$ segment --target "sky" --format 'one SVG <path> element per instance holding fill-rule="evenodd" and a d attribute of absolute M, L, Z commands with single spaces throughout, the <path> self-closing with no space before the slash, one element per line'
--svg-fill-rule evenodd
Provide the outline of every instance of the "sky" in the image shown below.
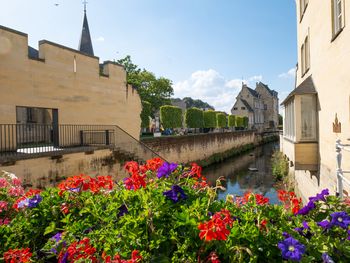
<path fill-rule="evenodd" d="M 218 110 L 230 112 L 243 81 L 254 89 L 256 81 L 261 81 L 279 93 L 280 103 L 295 86 L 295 66 L 297 62 L 296 17 L 295 0 L 90 0 L 87 5 L 87 14 L 95 56 L 99 57 L 101 62 L 105 60 L 116 60 L 130 55 L 133 62 L 139 66 L 155 73 L 158 77 L 162 76 L 172 80 L 174 91 L 174 97 L 182 98 L 188 96 L 208 102 Z M 83 16 L 83 5 L 81 0 L 0 0 L 0 25 L 27 33 L 29 38 L 29 45 L 38 49 L 38 41 L 44 39 L 77 49 L 81 33 Z"/>

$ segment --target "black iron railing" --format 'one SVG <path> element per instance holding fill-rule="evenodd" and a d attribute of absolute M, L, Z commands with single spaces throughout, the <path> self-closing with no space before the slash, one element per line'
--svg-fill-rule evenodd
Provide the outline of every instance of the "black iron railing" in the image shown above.
<path fill-rule="evenodd" d="M 139 161 L 144 161 L 148 159 L 160 156 L 147 146 L 116 125 L 79 125 L 65 124 L 61 125 L 41 124 L 0 124 L 0 163 L 21 159 L 33 158 L 43 156 L 61 155 L 66 153 L 87 151 L 91 151 L 99 149 L 110 149 L 131 159 L 135 159 Z"/>

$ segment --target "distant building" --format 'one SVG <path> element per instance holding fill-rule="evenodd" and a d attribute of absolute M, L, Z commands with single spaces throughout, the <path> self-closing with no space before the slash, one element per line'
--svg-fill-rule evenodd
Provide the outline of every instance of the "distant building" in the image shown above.
<path fill-rule="evenodd" d="M 284 107 L 284 114 L 283 137 L 281 141 L 281 149 L 289 159 L 291 173 L 295 176 L 296 186 L 304 200 L 325 188 L 329 189 L 331 193 L 335 195 L 336 181 L 336 140 L 341 139 L 343 143 L 349 143 L 350 131 L 350 77 L 349 73 L 350 61 L 350 28 L 345 24 L 350 22 L 346 17 L 350 12 L 350 2 L 343 0 L 317 1 L 297 0 L 296 4 L 298 62 L 296 73 L 296 86 L 282 103 Z M 343 170 L 350 170 L 350 153 L 344 152 L 343 161 Z M 333 123 L 336 124 L 335 119 L 336 114 L 341 124 L 341 130 L 337 134 L 333 132 Z M 349 191 L 350 187 L 344 187 Z"/>
<path fill-rule="evenodd" d="M 277 128 L 278 124 L 278 94 L 276 91 L 269 89 L 269 87 L 261 82 L 257 82 L 255 90 L 249 88 L 246 84 L 242 84 L 242 88 L 240 92 L 236 98 L 236 101 L 231 110 L 231 114 L 238 116 L 244 116 L 249 118 L 248 128 L 254 128 L 260 130 L 272 130 Z"/>

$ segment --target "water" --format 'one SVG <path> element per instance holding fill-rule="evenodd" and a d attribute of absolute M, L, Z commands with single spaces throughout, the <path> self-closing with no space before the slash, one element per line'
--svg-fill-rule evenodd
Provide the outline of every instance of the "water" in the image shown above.
<path fill-rule="evenodd" d="M 278 203 L 277 194 L 274 186 L 275 182 L 271 170 L 271 157 L 274 151 L 278 150 L 279 144 L 277 143 L 269 143 L 236 157 L 231 158 L 221 163 L 209 166 L 203 170 L 203 175 L 206 176 L 211 185 L 215 185 L 216 179 L 221 176 L 227 179 L 223 183 L 223 185 L 226 189 L 226 191 L 219 190 L 218 197 L 220 199 L 225 199 L 227 194 L 239 195 L 242 196 L 245 192 L 249 191 L 262 194 L 270 199 L 270 203 L 274 204 Z M 257 171 L 251 171 L 247 168 L 257 168 Z"/>

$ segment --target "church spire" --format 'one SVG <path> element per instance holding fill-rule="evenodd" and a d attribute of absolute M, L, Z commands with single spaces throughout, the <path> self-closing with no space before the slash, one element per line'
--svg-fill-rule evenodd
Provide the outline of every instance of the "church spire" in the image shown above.
<path fill-rule="evenodd" d="M 91 38 L 89 29 L 87 17 L 86 12 L 86 6 L 87 2 L 84 0 L 83 5 L 84 3 L 84 16 L 83 25 L 80 42 L 79 47 L 79 51 L 80 51 L 88 55 L 94 56 L 94 55 Z"/>

